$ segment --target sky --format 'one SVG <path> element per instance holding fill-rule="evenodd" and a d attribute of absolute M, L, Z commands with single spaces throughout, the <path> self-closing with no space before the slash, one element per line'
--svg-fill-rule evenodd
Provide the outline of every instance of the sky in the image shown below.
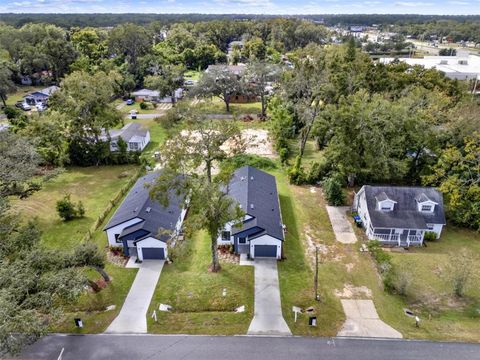
<path fill-rule="evenodd" d="M 200 13 L 223 14 L 231 13 L 256 14 L 349 14 L 353 13 L 406 14 L 471 15 L 480 13 L 480 0 L 444 0 L 440 1 L 422 0 L 395 0 L 391 1 L 383 0 L 321 0 L 317 1 L 307 0 L 157 0 L 21 0 L 0 0 L 0 13 L 10 12 L 21 13 L 160 13 Z"/>

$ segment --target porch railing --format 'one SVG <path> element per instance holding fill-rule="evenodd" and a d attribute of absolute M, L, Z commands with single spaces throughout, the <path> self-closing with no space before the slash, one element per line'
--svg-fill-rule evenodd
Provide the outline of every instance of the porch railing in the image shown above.
<path fill-rule="evenodd" d="M 402 246 L 419 245 L 422 243 L 422 235 L 409 235 L 403 239 L 401 238 L 400 234 L 370 234 L 372 240 L 377 240 L 381 242 L 381 243 L 394 244 L 398 246 Z"/>

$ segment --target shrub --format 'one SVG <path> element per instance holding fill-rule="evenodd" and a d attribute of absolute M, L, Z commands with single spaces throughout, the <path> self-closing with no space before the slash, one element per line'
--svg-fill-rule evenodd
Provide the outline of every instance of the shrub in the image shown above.
<path fill-rule="evenodd" d="M 322 183 L 323 190 L 327 201 L 329 205 L 334 206 L 340 206 L 344 204 L 345 200 L 345 196 L 343 192 L 342 185 L 341 181 L 336 176 L 332 176 L 325 179 Z"/>
<path fill-rule="evenodd" d="M 322 180 L 327 176 L 331 169 L 331 165 L 326 159 L 322 159 L 322 161 L 318 162 L 314 162 L 306 176 L 306 182 L 309 184 L 315 184 Z"/>
<path fill-rule="evenodd" d="M 21 114 L 21 111 L 18 109 L 14 107 L 10 106 L 6 106 L 4 109 L 4 112 L 7 117 L 9 120 L 13 119 L 17 117 Z"/>
<path fill-rule="evenodd" d="M 279 152 L 280 160 L 282 164 L 286 164 L 286 163 L 288 159 L 290 154 L 290 150 L 286 147 L 281 147 L 283 148 L 280 148 L 278 152 Z"/>
<path fill-rule="evenodd" d="M 75 204 L 71 201 L 70 194 L 66 194 L 63 199 L 57 201 L 56 206 L 57 211 L 60 217 L 65 221 L 71 220 L 75 218 L 79 218 L 84 217 L 85 213 L 85 209 L 81 201 L 77 204 Z"/>
<path fill-rule="evenodd" d="M 287 170 L 287 173 L 289 180 L 290 183 L 296 185 L 300 185 L 305 183 L 305 178 L 306 178 L 304 170 L 302 166 L 301 165 L 301 158 L 297 157 L 294 165 Z"/>
<path fill-rule="evenodd" d="M 141 102 L 140 105 L 139 105 L 142 110 L 147 110 L 148 108 L 148 103 L 146 102 Z"/>
<path fill-rule="evenodd" d="M 435 232 L 427 231 L 426 233 L 425 231 L 424 237 L 424 241 L 435 241 L 437 238 L 437 236 Z"/>
<path fill-rule="evenodd" d="M 368 242 L 367 246 L 371 255 L 374 259 L 376 263 L 383 280 L 384 285 L 387 290 L 391 291 L 395 289 L 395 280 L 393 270 L 393 266 L 391 260 L 391 256 L 383 250 L 379 242 L 374 240 Z"/>

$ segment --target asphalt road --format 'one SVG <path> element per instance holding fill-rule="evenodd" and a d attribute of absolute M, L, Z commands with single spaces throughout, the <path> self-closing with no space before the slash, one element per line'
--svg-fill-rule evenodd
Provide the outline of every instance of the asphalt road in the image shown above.
<path fill-rule="evenodd" d="M 238 336 L 234 337 L 151 335 L 102 335 L 77 336 L 53 335 L 45 337 L 27 349 L 20 358 L 26 360 L 57 360 L 63 347 L 64 351 L 61 360 L 84 360 L 88 359 L 103 360 L 154 360 L 161 359 L 210 360 L 214 359 L 231 360 L 293 360 L 393 360 L 398 359 L 407 360 L 480 360 L 480 344 L 447 343 L 420 341 L 331 338 L 277 337 L 258 337 Z"/>

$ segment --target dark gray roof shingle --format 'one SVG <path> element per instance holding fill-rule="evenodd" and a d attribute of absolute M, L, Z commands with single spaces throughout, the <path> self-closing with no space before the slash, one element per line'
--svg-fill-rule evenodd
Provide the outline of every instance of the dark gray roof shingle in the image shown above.
<path fill-rule="evenodd" d="M 442 194 L 434 188 L 424 187 L 407 187 L 375 186 L 365 185 L 365 193 L 368 210 L 373 228 L 394 228 L 417 229 L 427 229 L 426 224 L 446 224 Z M 385 211 L 377 210 L 376 197 L 383 198 L 383 193 L 390 199 L 396 202 L 393 211 Z M 424 212 L 418 211 L 417 203 L 417 199 L 421 199 L 421 202 L 431 200 L 439 205 L 436 205 L 433 213 Z"/>
<path fill-rule="evenodd" d="M 177 222 L 181 214 L 183 202 L 181 198 L 172 193 L 169 197 L 169 206 L 165 207 L 149 197 L 149 189 L 144 185 L 152 184 L 159 175 L 159 172 L 147 174 L 138 180 L 132 188 L 120 206 L 116 211 L 104 229 L 105 230 L 118 225 L 135 218 L 139 218 L 143 221 L 127 229 L 120 235 L 124 236 L 139 230 L 146 230 L 149 234 L 144 237 L 152 236 L 166 242 L 169 238 L 168 234 L 164 234 L 159 237 L 158 234 L 162 229 L 169 230 L 174 230 Z"/>
<path fill-rule="evenodd" d="M 281 240 L 285 239 L 284 238 L 276 182 L 275 177 L 252 166 L 244 166 L 235 171 L 229 183 L 227 191 L 229 195 L 239 203 L 243 211 L 256 219 L 245 223 L 242 228 L 233 228 L 232 232 L 237 233 L 253 227 L 258 227 L 264 230 L 254 236 L 266 234 L 270 235 Z"/>

